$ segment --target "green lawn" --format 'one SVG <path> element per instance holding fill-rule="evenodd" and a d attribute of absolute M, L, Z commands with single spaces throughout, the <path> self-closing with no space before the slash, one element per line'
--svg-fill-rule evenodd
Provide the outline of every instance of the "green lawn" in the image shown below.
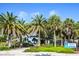
<path fill-rule="evenodd" d="M 74 53 L 74 50 L 69 48 L 60 47 L 56 47 L 46 46 L 41 46 L 39 47 L 31 47 L 30 49 L 26 49 L 25 52 L 51 52 L 64 53 Z"/>

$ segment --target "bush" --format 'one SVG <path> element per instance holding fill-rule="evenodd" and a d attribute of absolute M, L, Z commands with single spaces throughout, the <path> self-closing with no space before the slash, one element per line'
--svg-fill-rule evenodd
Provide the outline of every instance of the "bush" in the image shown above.
<path fill-rule="evenodd" d="M 30 43 L 23 43 L 23 47 L 27 47 L 32 46 L 34 45 Z"/>
<path fill-rule="evenodd" d="M 20 42 L 16 41 L 18 40 L 14 40 L 13 39 L 11 48 L 16 48 L 20 46 Z"/>
<path fill-rule="evenodd" d="M 74 50 L 69 48 L 60 47 L 56 47 L 46 46 L 41 46 L 39 47 L 31 47 L 30 49 L 26 49 L 25 52 L 51 52 L 64 53 L 74 53 Z"/>
<path fill-rule="evenodd" d="M 0 51 L 9 50 L 10 50 L 10 48 L 6 46 L 2 46 L 4 47 L 0 47 Z"/>
<path fill-rule="evenodd" d="M 49 48 L 54 46 L 51 44 L 49 45 L 43 45 L 40 47 L 49 47 Z"/>
<path fill-rule="evenodd" d="M 0 36 L 0 42 L 6 42 L 6 36 Z"/>
<path fill-rule="evenodd" d="M 0 42 L 0 47 L 7 46 L 7 43 L 5 42 Z"/>
<path fill-rule="evenodd" d="M 10 48 L 8 47 L 6 42 L 0 42 L 0 51 L 6 50 L 10 50 Z"/>

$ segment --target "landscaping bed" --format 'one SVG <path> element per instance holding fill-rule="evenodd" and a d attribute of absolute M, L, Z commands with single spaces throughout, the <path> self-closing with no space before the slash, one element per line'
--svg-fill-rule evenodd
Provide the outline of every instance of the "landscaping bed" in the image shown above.
<path fill-rule="evenodd" d="M 51 52 L 64 53 L 74 53 L 75 52 L 74 49 L 61 47 L 57 47 L 45 46 L 41 46 L 39 47 L 30 47 L 30 49 L 27 49 L 23 52 Z"/>

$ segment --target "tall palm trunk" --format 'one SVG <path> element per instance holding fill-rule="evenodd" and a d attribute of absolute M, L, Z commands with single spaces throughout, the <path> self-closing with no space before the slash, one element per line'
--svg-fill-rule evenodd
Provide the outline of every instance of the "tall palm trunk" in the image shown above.
<path fill-rule="evenodd" d="M 54 47 L 56 47 L 56 34 L 54 29 Z"/>
<path fill-rule="evenodd" d="M 2 27 L 1 31 L 1 35 L 3 35 L 4 29 Z"/>
<path fill-rule="evenodd" d="M 8 47 L 11 47 L 11 40 L 9 35 L 7 35 L 7 39 Z"/>
<path fill-rule="evenodd" d="M 61 46 L 63 46 L 63 42 L 62 31 L 61 32 L 61 38 L 60 36 L 61 40 Z"/>
<path fill-rule="evenodd" d="M 61 39 L 61 46 L 63 46 L 63 39 Z"/>
<path fill-rule="evenodd" d="M 11 47 L 11 37 L 9 29 L 9 25 L 7 25 L 7 29 L 8 27 L 7 32 L 8 32 L 7 35 L 7 39 L 8 47 Z"/>
<path fill-rule="evenodd" d="M 39 37 L 38 42 L 38 46 L 40 46 L 40 28 L 39 30 Z"/>
<path fill-rule="evenodd" d="M 78 41 L 77 45 L 79 48 L 79 38 Z"/>
<path fill-rule="evenodd" d="M 22 47 L 22 35 L 20 35 L 20 47 Z"/>

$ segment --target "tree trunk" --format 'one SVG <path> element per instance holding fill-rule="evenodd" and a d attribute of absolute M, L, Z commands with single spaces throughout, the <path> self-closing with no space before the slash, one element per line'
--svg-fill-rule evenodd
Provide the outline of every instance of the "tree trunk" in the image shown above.
<path fill-rule="evenodd" d="M 61 32 L 60 36 L 61 34 L 60 39 L 61 37 L 61 46 L 63 46 L 63 39 L 64 41 L 63 35 L 61 30 L 60 34 Z"/>
<path fill-rule="evenodd" d="M 38 46 L 40 46 L 40 29 L 39 31 L 39 37 L 38 42 Z"/>
<path fill-rule="evenodd" d="M 54 47 L 56 47 L 56 38 L 55 29 L 54 32 Z"/>
<path fill-rule="evenodd" d="M 8 47 L 11 47 L 11 36 L 9 28 L 9 25 L 7 25 L 7 39 Z"/>
<path fill-rule="evenodd" d="M 8 47 L 11 47 L 11 40 L 9 40 L 8 43 Z"/>
<path fill-rule="evenodd" d="M 7 39 L 8 47 L 11 47 L 11 41 L 9 37 L 9 35 L 7 35 Z"/>
<path fill-rule="evenodd" d="M 50 43 L 49 39 L 47 42 L 48 46 Z"/>
<path fill-rule="evenodd" d="M 20 47 L 22 47 L 22 41 L 23 43 L 22 39 L 22 35 L 20 35 Z"/>
<path fill-rule="evenodd" d="M 2 30 L 1 35 L 3 35 L 4 29 L 2 27 L 1 32 Z"/>
<path fill-rule="evenodd" d="M 61 46 L 63 46 L 63 39 L 61 39 Z"/>
<path fill-rule="evenodd" d="M 77 47 L 79 47 L 79 38 L 78 40 Z"/>

